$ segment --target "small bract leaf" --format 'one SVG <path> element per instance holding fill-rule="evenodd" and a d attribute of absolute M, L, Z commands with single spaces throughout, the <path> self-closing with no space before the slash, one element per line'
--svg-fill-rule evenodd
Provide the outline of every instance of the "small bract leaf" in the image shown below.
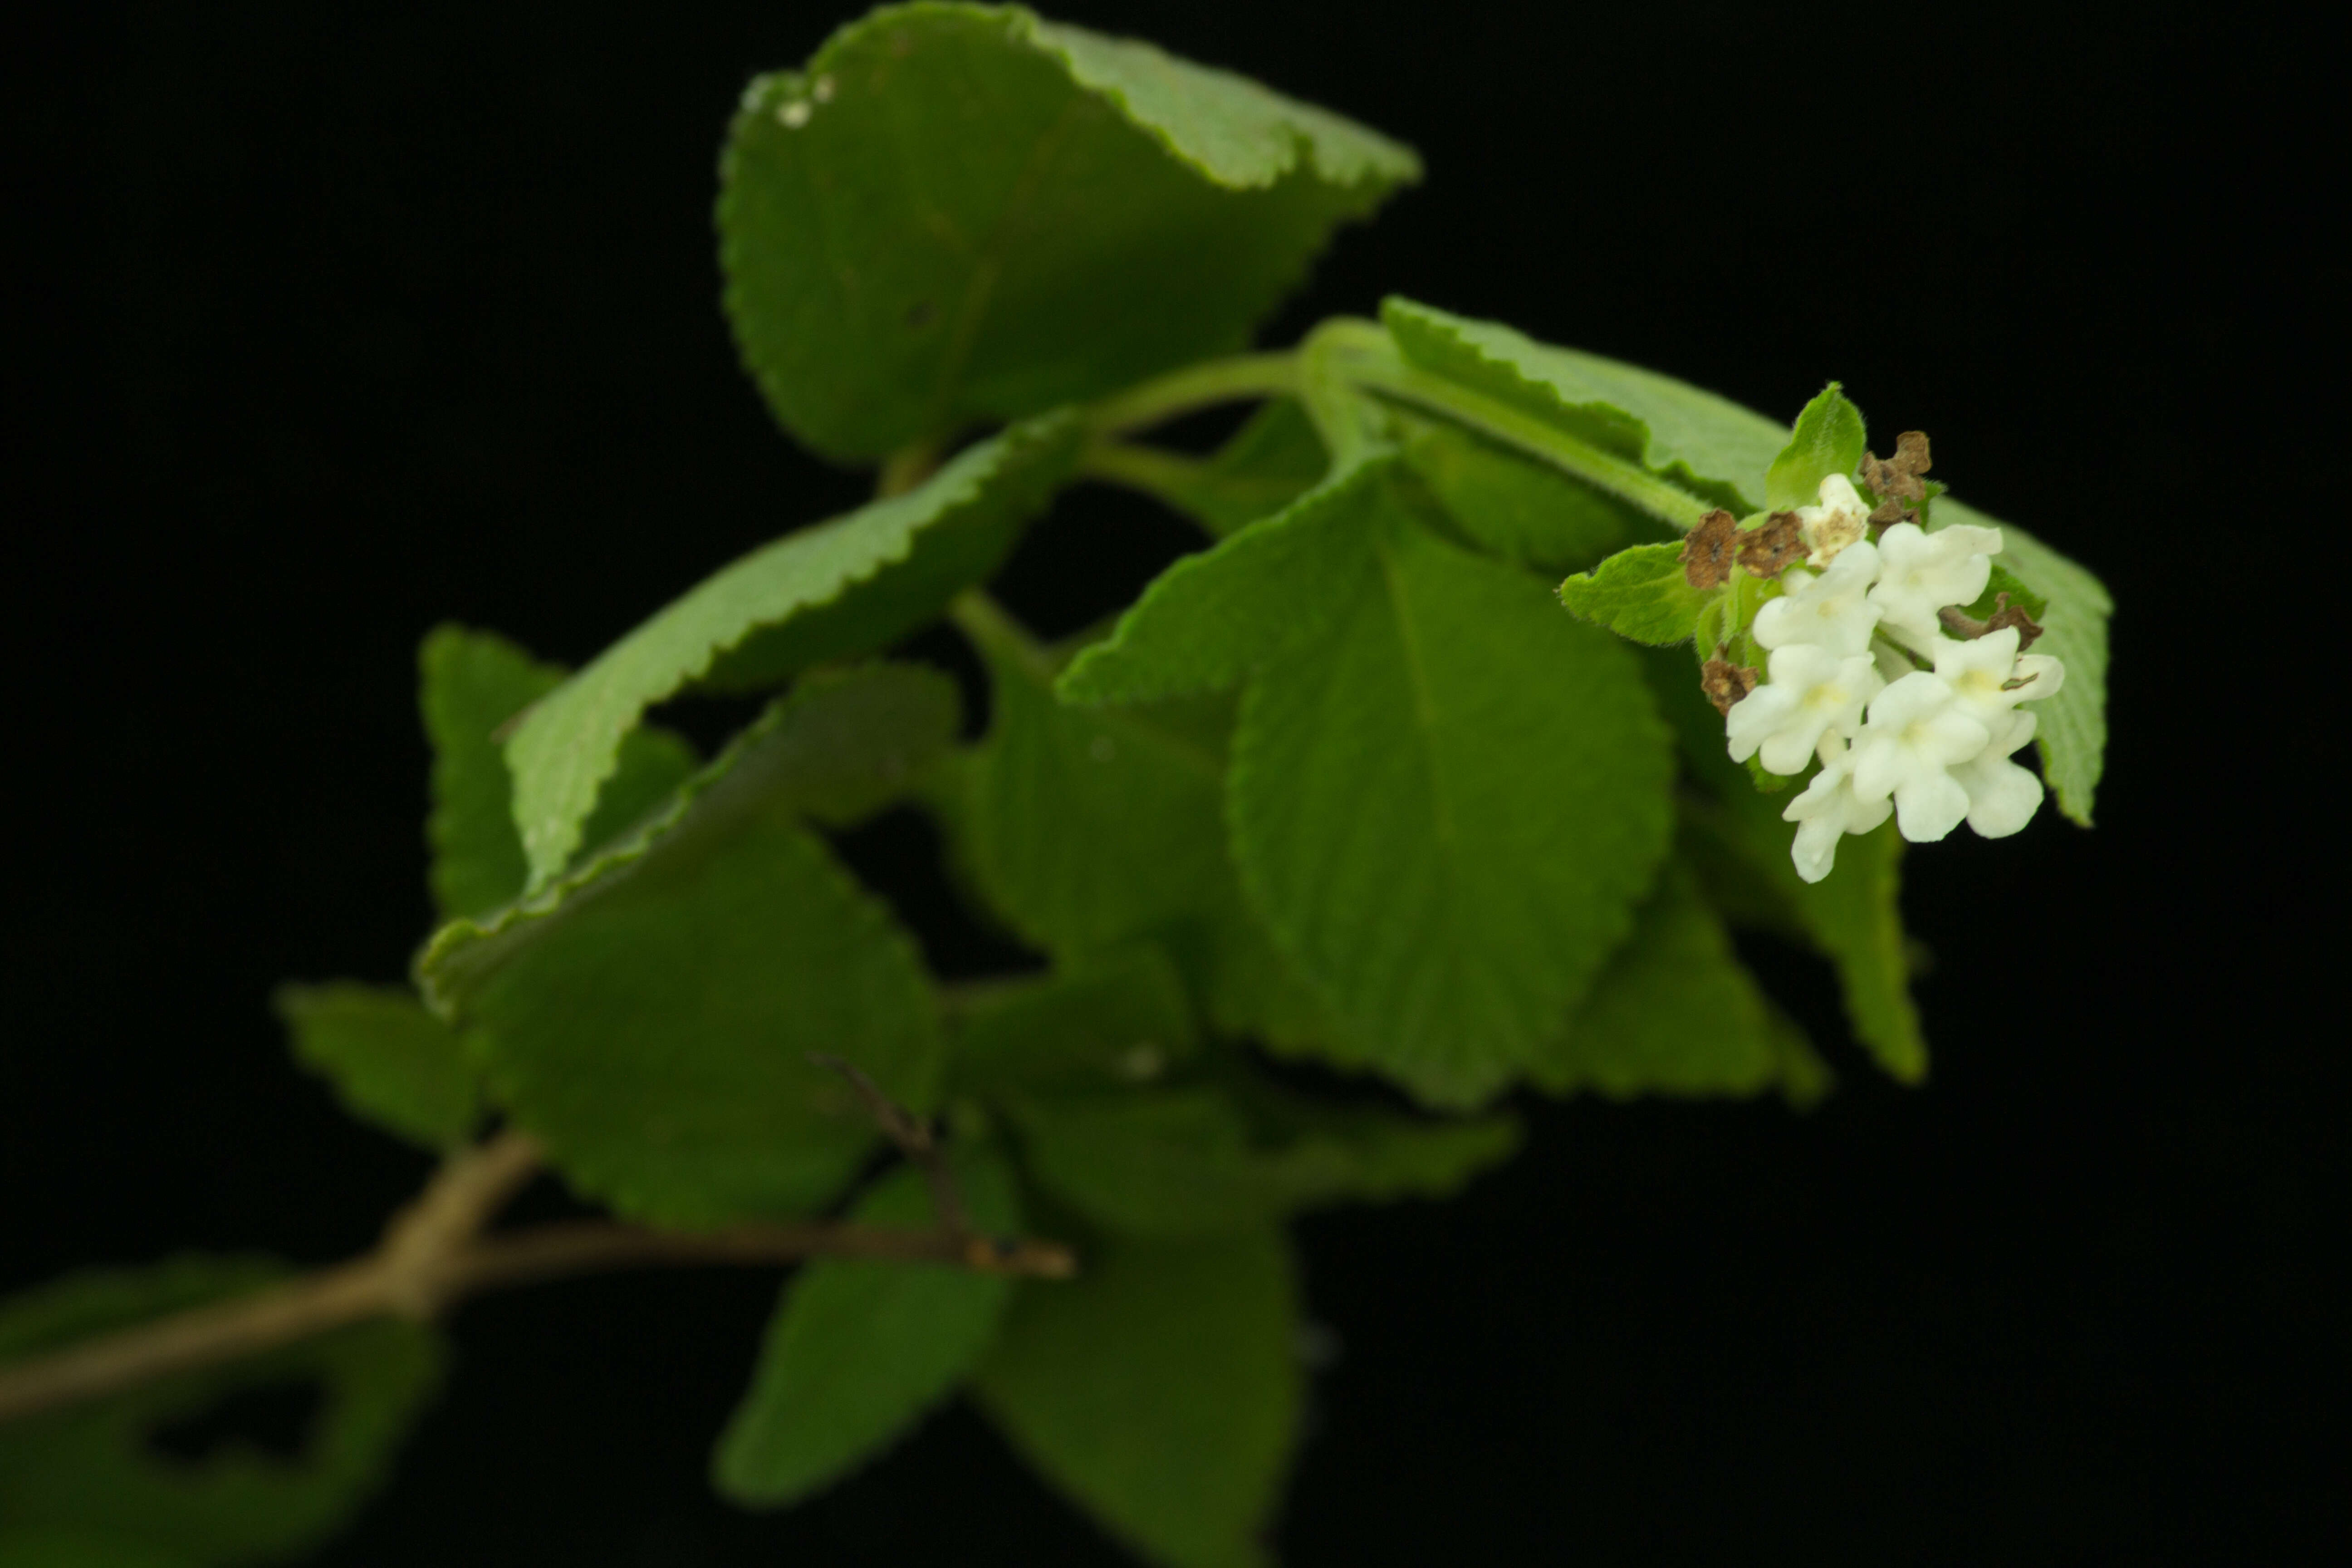
<path fill-rule="evenodd" d="M 1397 460 L 1392 455 L 1354 467 L 1305 494 L 1279 513 L 1251 525 L 1204 552 L 1182 558 L 1160 575 L 1105 639 L 1082 651 L 1055 687 L 1064 701 L 1090 704 L 1136 702 L 1231 686 L 1319 629 L 1337 607 L 1355 597 L 1371 559 L 1362 541 L 1384 507 Z"/>
<path fill-rule="evenodd" d="M 1843 395 L 1840 384 L 1832 382 L 1809 403 L 1797 418 L 1787 447 L 1772 461 L 1766 474 L 1764 506 L 1772 511 L 1817 504 L 1822 480 L 1834 476 L 1852 479 L 1867 449 L 1866 431 L 1860 411 Z"/>
<path fill-rule="evenodd" d="M 482 921 L 457 921 L 436 936 L 417 965 L 429 1001 L 467 1021 L 493 1096 L 577 1186 L 657 1224 L 714 1225 L 802 1213 L 837 1192 L 874 1139 L 870 1120 L 839 1078 L 805 1059 L 821 1050 L 859 1066 L 898 1102 L 922 1111 L 934 1097 L 940 1050 L 933 998 L 912 943 L 879 902 L 861 891 L 793 815 L 869 806 L 879 792 L 908 787 L 951 735 L 955 710 L 941 676 L 887 665 L 804 685 L 682 790 L 669 809 L 549 888 Z"/>
<path fill-rule="evenodd" d="M 0 1517 L 12 1531 L 89 1539 L 200 1565 L 274 1562 L 298 1555 L 330 1532 L 376 1488 L 402 1438 L 437 1385 L 441 1356 L 437 1335 L 415 1323 L 384 1321 L 348 1328 L 198 1371 L 157 1380 L 129 1392 L 0 1425 Z M 0 1303 L 0 1365 L 29 1358 L 185 1309 L 260 1289 L 287 1276 L 284 1266 L 261 1258 L 181 1257 L 144 1268 L 92 1270 L 66 1277 Z M 157 1435 L 198 1420 L 242 1391 L 315 1391 L 316 1411 L 295 1451 L 282 1456 L 232 1439 L 192 1457 L 157 1448 Z"/>
<path fill-rule="evenodd" d="M 1634 510 L 1596 489 L 1455 426 L 1434 425 L 1415 432 L 1405 447 L 1407 461 L 1464 534 L 1479 548 L 1550 576 L 1584 568 L 1636 539 L 1655 536 L 1657 526 Z"/>
<path fill-rule="evenodd" d="M 982 1406 L 1041 1474 L 1147 1561 L 1174 1568 L 1265 1568 L 1273 1561 L 1260 1540 L 1296 1439 L 1300 1402 L 1293 1269 L 1280 1233 L 1270 1230 L 1200 1241 L 1109 1242 L 1087 1249 L 1076 1280 L 1022 1284 L 1001 1339 L 976 1379 Z"/>
<path fill-rule="evenodd" d="M 1364 216 L 1420 169 L 1411 151 L 1332 114 L 1144 45 L 1044 22 L 1024 8 L 933 4 L 887 7 L 835 33 L 802 71 L 761 77 L 746 92 L 722 161 L 719 217 L 729 312 L 744 361 L 786 427 L 814 449 L 838 459 L 877 458 L 910 442 L 1106 393 L 1164 368 L 1240 346 L 1251 326 L 1298 282 L 1338 224 Z"/>
<path fill-rule="evenodd" d="M 433 807 L 426 828 L 433 853 L 431 881 L 437 906 L 445 918 L 480 913 L 519 896 L 528 874 L 512 809 L 512 781 L 497 735 L 564 679 L 562 668 L 536 660 L 514 644 L 494 634 L 445 625 L 428 634 L 420 649 L 420 707 L 433 751 Z M 598 846 L 628 827 L 692 773 L 698 763 L 690 745 L 670 732 L 649 725 L 626 736 L 581 837 L 583 847 Z"/>
<path fill-rule="evenodd" d="M 340 1100 L 357 1117 L 427 1148 L 448 1148 L 465 1140 L 480 1120 L 474 1074 L 456 1030 L 430 1013 L 409 989 L 344 983 L 281 985 L 272 998 L 299 1062 L 331 1083 Z"/>
<path fill-rule="evenodd" d="M 1671 752 L 1637 668 L 1621 643 L 1559 613 L 1538 581 L 1444 543 L 1411 520 L 1400 504 L 1357 537 L 1375 567 L 1321 633 L 1251 680 L 1234 745 L 1229 808 L 1234 850 L 1252 904 L 1370 1062 L 1433 1104 L 1474 1104 L 1506 1086 L 1560 1029 L 1620 940 L 1666 845 Z"/>
<path fill-rule="evenodd" d="M 826 1258 L 807 1264 L 789 1284 L 767 1329 L 752 1382 L 715 1447 L 712 1474 L 717 1490 L 747 1507 L 782 1508 L 824 1489 L 901 1438 L 956 1387 L 987 1351 L 1012 1289 L 1009 1276 L 937 1266 Z M 1020 1218 L 1010 1175 L 999 1158 L 967 1154 L 952 1163 L 958 1188 L 973 1224 L 986 1236 L 1011 1237 L 1019 1231 Z M 912 1168 L 900 1167 L 885 1177 L 855 1206 L 854 1223 L 886 1228 L 925 1229 L 938 1226 L 927 1184 Z"/>
<path fill-rule="evenodd" d="M 715 662 L 766 627 L 774 637 L 749 651 L 764 680 L 826 659 L 878 649 L 934 614 L 955 591 L 992 571 L 1012 542 L 1014 531 L 1065 473 L 1075 450 L 1076 425 L 1050 416 L 968 448 L 919 488 L 777 541 L 733 563 L 649 618 L 534 707 L 505 747 L 514 779 L 513 812 L 537 889 L 569 862 L 622 742 L 647 707 L 711 674 Z"/>
<path fill-rule="evenodd" d="M 1935 529 L 1958 524 L 2000 527 L 2004 549 L 1995 563 L 2044 605 L 2035 617 L 2044 631 L 2032 651 L 2059 658 L 2065 667 L 2064 682 L 2056 696 L 2026 709 L 2038 716 L 2036 741 L 2044 774 L 2063 814 L 2082 826 L 2091 826 L 2094 802 L 2104 763 L 2109 619 L 2114 604 L 2101 583 L 2085 569 L 2016 525 L 1977 511 L 1948 497 L 1933 502 Z"/>
<path fill-rule="evenodd" d="M 1590 573 L 1569 576 L 1559 587 L 1559 602 L 1574 615 L 1635 641 L 1660 647 L 1690 641 L 1700 614 L 1716 596 L 1692 586 L 1685 570 L 1681 543 L 1664 542 L 1633 546 L 1615 553 Z"/>

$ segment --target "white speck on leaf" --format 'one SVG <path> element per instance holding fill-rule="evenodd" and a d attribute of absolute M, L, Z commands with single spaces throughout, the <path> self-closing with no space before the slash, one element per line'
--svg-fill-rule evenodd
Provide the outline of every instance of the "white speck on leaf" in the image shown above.
<path fill-rule="evenodd" d="M 803 100 L 793 100 L 778 107 L 776 118 L 786 129 L 799 129 L 809 123 L 813 111 L 810 103 Z"/>
<path fill-rule="evenodd" d="M 829 74 L 818 78 L 813 87 L 813 95 L 815 101 L 820 104 L 829 102 L 833 100 L 835 89 L 834 79 Z"/>

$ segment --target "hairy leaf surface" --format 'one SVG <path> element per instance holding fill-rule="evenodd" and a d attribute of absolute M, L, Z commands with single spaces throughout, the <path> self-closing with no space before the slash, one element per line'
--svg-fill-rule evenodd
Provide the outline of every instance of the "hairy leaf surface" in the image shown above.
<path fill-rule="evenodd" d="M 1314 1007 L 1247 907 L 1223 845 L 1223 791 L 1230 703 L 1213 700 L 1098 710 L 1063 706 L 1052 695 L 1058 661 L 1002 636 L 982 648 L 991 670 L 994 718 L 988 739 L 971 761 L 961 821 L 980 889 L 1016 931 L 1047 952 L 1073 958 L 1149 939 L 1165 947 L 1184 971 L 1207 1017 L 1223 1032 L 1295 1037 L 1313 1027 Z"/>
<path fill-rule="evenodd" d="M 756 657 L 763 680 L 825 659 L 872 651 L 928 619 L 957 590 L 993 570 L 1023 521 L 1065 473 L 1075 450 L 1076 427 L 1068 419 L 1048 416 L 968 448 L 918 489 L 785 537 L 734 563 L 652 616 L 534 706 L 505 747 L 514 780 L 513 806 L 534 889 L 543 887 L 571 858 L 623 742 L 647 707 L 712 674 L 714 663 L 765 628 L 774 634 L 743 657 Z"/>
<path fill-rule="evenodd" d="M 803 70 L 761 77 L 747 89 L 722 161 L 719 221 L 727 305 L 743 359 L 787 429 L 818 452 L 840 459 L 877 458 L 910 442 L 1109 392 L 1164 368 L 1238 347 L 1256 321 L 1298 282 L 1338 224 L 1365 216 L 1420 170 L 1411 151 L 1338 116 L 1139 43 L 1045 22 L 1022 8 L 927 4 L 886 7 L 835 33 Z"/>
<path fill-rule="evenodd" d="M 1378 570 L 1316 638 L 1252 679 L 1234 745 L 1230 811 L 1235 851 L 1252 903 L 1370 1062 L 1433 1104 L 1474 1104 L 1507 1086 L 1559 1033 L 1621 938 L 1666 845 L 1670 750 L 1637 668 L 1622 644 L 1560 614 L 1538 581 L 1444 543 L 1409 520 L 1392 515 L 1365 540 Z"/>
<path fill-rule="evenodd" d="M 751 1507 L 784 1507 L 821 1490 L 903 1437 L 967 1375 L 987 1350 L 1012 1290 L 1010 1277 L 947 1267 L 846 1259 L 822 1259 L 807 1264 L 787 1286 L 768 1328 L 750 1387 L 719 1440 L 713 1458 L 713 1483 L 723 1495 Z M 1016 1235 L 1021 1221 L 1012 1182 L 1001 1160 L 982 1155 L 956 1160 L 957 1185 L 974 1225 L 989 1236 Z M 855 1223 L 876 1227 L 926 1230 L 939 1224 L 921 1173 L 903 1165 L 884 1177 L 855 1207 Z"/>
<path fill-rule="evenodd" d="M 1229 687 L 1310 637 L 1340 606 L 1358 595 L 1374 560 L 1368 543 L 1378 518 L 1392 506 L 1391 492 L 1397 458 L 1384 457 L 1339 473 L 1279 512 L 1167 569 L 1122 616 L 1108 638 L 1083 650 L 1055 687 L 1063 700 L 1081 703 L 1137 702 Z"/>
<path fill-rule="evenodd" d="M 887 665 L 804 684 L 680 792 L 667 810 L 551 887 L 488 918 L 445 927 L 418 963 L 429 1001 L 468 1022 L 494 1098 L 549 1148 L 551 1159 L 577 1185 L 642 1218 L 689 1226 L 800 1214 L 839 1190 L 873 1139 L 871 1122 L 841 1079 L 805 1059 L 822 1050 L 857 1064 L 902 1103 L 927 1109 L 936 1089 L 940 1044 L 929 984 L 909 939 L 793 817 L 850 816 L 908 786 L 954 731 L 953 691 L 936 673 Z"/>
<path fill-rule="evenodd" d="M 480 1110 L 474 1073 L 456 1030 L 427 1010 L 411 989 L 341 982 L 280 986 L 272 998 L 298 1060 L 331 1083 L 339 1100 L 352 1114 L 410 1142 L 438 1150 L 462 1142 L 478 1122 Z"/>
<path fill-rule="evenodd" d="M 1294 1351 L 1296 1299 L 1292 1265 L 1278 1230 L 1196 1241 L 1108 1242 L 1087 1249 L 1081 1277 L 1070 1282 L 1024 1282 L 996 1348 L 980 1372 L 976 1387 L 985 1410 L 1040 1473 L 1148 1561 L 1175 1568 L 1265 1568 L 1272 1560 L 1261 1540 L 1297 1435 L 1302 1382 Z"/>
<path fill-rule="evenodd" d="M 331 1532 L 380 1482 L 401 1439 L 437 1386 L 441 1356 L 437 1335 L 418 1324 L 383 1321 L 362 1324 L 0 1426 L 0 1521 L 23 1532 L 83 1533 L 128 1553 L 143 1549 L 193 1564 L 229 1564 L 291 1557 Z M 173 1312 L 264 1287 L 287 1276 L 285 1267 L 267 1258 L 184 1256 L 143 1268 L 92 1269 L 60 1279 L 0 1303 L 0 1364 L 32 1357 Z M 318 1412 L 297 1452 L 283 1457 L 233 1439 L 188 1459 L 155 1451 L 153 1436 L 202 1416 L 239 1392 L 309 1386 L 319 1392 Z"/>
<path fill-rule="evenodd" d="M 1700 895 L 1689 874 L 1671 863 L 1656 891 L 1643 908 L 1633 935 L 1611 963 L 1570 1028 L 1530 1073 L 1538 1084 L 1556 1093 L 1588 1088 L 1616 1100 L 1646 1094 L 1746 1095 L 1780 1083 L 1799 1100 L 1816 1095 L 1825 1074 L 1797 1027 L 1764 995 L 1734 952 L 1720 919 Z"/>

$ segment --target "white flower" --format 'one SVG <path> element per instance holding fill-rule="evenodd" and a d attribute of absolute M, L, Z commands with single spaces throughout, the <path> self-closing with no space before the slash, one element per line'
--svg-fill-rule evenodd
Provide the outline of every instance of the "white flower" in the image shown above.
<path fill-rule="evenodd" d="M 1823 479 L 1819 487 L 1820 505 L 1796 509 L 1802 538 L 1811 551 L 1807 563 L 1815 568 L 1825 567 L 1849 546 L 1865 541 L 1870 510 L 1848 478 L 1834 474 Z"/>
<path fill-rule="evenodd" d="M 1793 566 L 1782 574 L 1783 594 L 1761 606 L 1751 626 L 1756 643 L 1769 650 L 1801 644 L 1820 647 L 1842 657 L 1865 652 L 1882 611 L 1870 602 L 1871 584 L 1880 569 L 1877 548 L 1865 541 L 1845 547 L 1818 576 Z"/>
<path fill-rule="evenodd" d="M 1792 847 L 1792 860 L 1800 878 L 1809 883 L 1820 883 L 1832 868 L 1838 841 L 1843 835 L 1871 832 L 1884 823 L 1894 808 L 1885 797 L 1871 802 L 1859 798 L 1851 785 L 1854 757 L 1841 742 L 1824 743 L 1824 767 L 1784 810 L 1783 820 L 1800 823 Z"/>
<path fill-rule="evenodd" d="M 2007 759 L 2033 737 L 2037 725 L 2036 716 L 2029 712 L 2003 713 L 1989 744 L 1979 754 L 1950 769 L 1950 775 L 1966 791 L 1969 800 L 1967 821 L 1976 833 L 1989 838 L 2007 837 L 2020 831 L 2035 814 L 2043 797 L 2043 784 L 2032 773 Z"/>
<path fill-rule="evenodd" d="M 1983 752 L 1990 737 L 1987 726 L 1960 708 L 1948 683 L 1927 671 L 1915 671 L 1886 687 L 1869 705 L 1865 723 L 1853 747 L 1853 788 L 1858 800 L 1882 802 L 1893 795 L 1900 831 L 1911 842 L 1939 841 L 1967 816 L 1970 802 L 1966 789 L 1946 770 Z"/>
<path fill-rule="evenodd" d="M 1877 542 L 1883 570 L 1867 597 L 1880 611 L 1883 625 L 1924 647 L 1940 634 L 1937 611 L 1945 606 L 1971 605 L 1984 591 L 1990 573 L 1990 556 L 2002 549 L 2000 530 L 1956 524 L 1928 535 L 1912 522 L 1888 526 Z"/>
<path fill-rule="evenodd" d="M 1783 776 L 1800 773 L 1809 765 L 1825 732 L 1850 739 L 1860 728 L 1864 705 L 1885 684 L 1869 652 L 1842 657 L 1821 647 L 1797 644 L 1773 650 L 1768 665 L 1768 679 L 1732 707 L 1726 721 L 1730 757 L 1742 763 L 1760 751 L 1763 768 Z"/>
<path fill-rule="evenodd" d="M 2053 657 L 2018 654 L 2021 633 L 2012 626 L 1966 641 L 1939 637 L 1931 645 L 1936 675 L 1951 686 L 1957 702 L 1997 734 L 2017 704 L 2054 695 L 2063 682 L 2063 665 Z"/>

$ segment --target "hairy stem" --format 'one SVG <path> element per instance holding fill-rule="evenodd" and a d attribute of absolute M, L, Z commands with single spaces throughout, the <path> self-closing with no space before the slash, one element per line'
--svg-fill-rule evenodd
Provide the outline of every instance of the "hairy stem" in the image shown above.
<path fill-rule="evenodd" d="M 971 587 L 958 594 L 949 605 L 949 618 L 983 654 L 992 651 L 1008 655 L 1042 684 L 1050 686 L 1059 673 L 1059 665 L 1044 644 L 986 591 Z"/>
<path fill-rule="evenodd" d="M 1088 422 L 1098 436 L 1109 437 L 1130 433 L 1197 410 L 1230 402 L 1259 399 L 1295 394 L 1300 385 L 1299 356 L 1291 352 L 1246 354 L 1193 363 L 1118 393 L 1092 406 Z"/>
<path fill-rule="evenodd" d="M 0 1369 L 0 1423 L 123 1391 L 164 1376 L 237 1358 L 385 1315 L 426 1321 L 484 1291 L 626 1268 L 708 1264 L 780 1265 L 824 1257 L 935 1265 L 1044 1278 L 1068 1278 L 1076 1271 L 1073 1254 L 1056 1243 L 989 1238 L 971 1232 L 929 1132 L 884 1100 L 874 1112 L 903 1150 L 911 1127 L 926 1150 L 920 1160 L 940 1207 L 941 1227 L 924 1232 L 826 1223 L 754 1226 L 707 1233 L 674 1233 L 604 1221 L 562 1222 L 487 1236 L 478 1233 L 541 1167 L 541 1151 L 527 1135 L 510 1131 L 449 1156 L 415 1200 L 393 1215 L 376 1249 L 354 1259 L 224 1301 L 210 1303 Z"/>
<path fill-rule="evenodd" d="M 1392 352 L 1349 355 L 1341 373 L 1355 385 L 1467 426 L 1627 502 L 1682 531 L 1687 531 L 1714 510 L 1713 506 L 1631 461 L 1565 433 L 1538 418 L 1476 390 L 1402 362 Z"/>

